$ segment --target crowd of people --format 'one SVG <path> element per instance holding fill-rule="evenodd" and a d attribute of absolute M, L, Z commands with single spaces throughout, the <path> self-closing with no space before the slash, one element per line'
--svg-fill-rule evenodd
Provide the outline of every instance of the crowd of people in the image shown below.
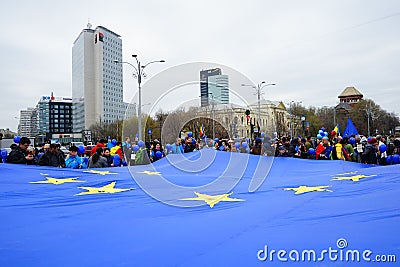
<path fill-rule="evenodd" d="M 398 163 L 400 152 L 400 136 L 395 137 L 394 135 L 387 136 L 378 135 L 369 137 L 353 135 L 349 137 L 333 136 L 330 138 L 327 136 L 320 138 L 313 139 L 311 136 L 307 138 L 295 138 L 291 140 L 287 138 L 278 139 L 273 146 L 275 147 L 275 156 L 280 157 L 294 157 L 306 159 L 327 160 L 342 160 L 361 163 L 372 164 L 386 165 L 394 163 Z"/>
<path fill-rule="evenodd" d="M 286 137 L 270 139 L 266 138 L 255 138 L 251 143 L 249 139 L 244 138 L 240 140 L 220 140 L 217 138 L 208 142 L 196 142 L 192 137 L 186 137 L 183 143 L 179 137 L 171 148 L 167 148 L 167 154 L 172 153 L 174 154 L 188 152 L 195 150 L 207 148 L 211 148 L 219 151 L 241 153 L 248 153 L 257 155 L 281 157 L 291 157 L 304 159 L 325 160 L 341 160 L 369 164 L 387 165 L 400 163 L 400 134 L 387 136 L 379 135 L 368 137 L 360 135 L 352 135 L 348 137 L 342 137 L 333 130 L 330 136 L 325 132 L 322 137 L 319 133 L 316 139 L 309 135 L 307 138 L 296 137 L 291 139 Z"/>
<path fill-rule="evenodd" d="M 32 146 L 29 138 L 21 137 L 18 144 L 11 145 L 11 152 L 6 157 L 2 155 L 3 160 L 8 163 L 33 165 L 57 167 L 62 168 L 71 168 L 75 169 L 96 168 L 122 166 L 124 162 L 120 159 L 124 158 L 122 154 L 121 142 L 119 142 L 111 149 L 104 145 L 108 143 L 103 139 L 94 147 L 90 154 L 90 158 L 84 155 L 84 150 L 80 151 L 81 149 L 74 145 L 70 146 L 68 155 L 65 156 L 61 149 L 61 145 L 58 143 L 45 144 L 41 149 L 37 149 Z M 114 156 L 110 153 L 112 149 Z"/>
<path fill-rule="evenodd" d="M 168 144 L 164 146 L 156 139 L 150 142 L 139 141 L 131 143 L 129 137 L 123 142 L 112 140 L 100 139 L 88 154 L 83 147 L 78 147 L 73 145 L 69 147 L 69 152 L 66 157 L 60 149 L 60 143 L 45 144 L 39 151 L 32 146 L 29 139 L 25 137 L 20 138 L 19 143 L 11 146 L 12 150 L 6 159 L 3 154 L 3 160 L 8 163 L 47 166 L 77 169 L 113 167 L 148 164 L 155 162 L 170 154 L 182 154 L 204 149 L 213 149 L 218 151 L 236 153 L 246 153 L 263 156 L 290 157 L 305 159 L 326 160 L 342 160 L 370 164 L 388 165 L 400 163 L 400 135 L 393 135 L 387 136 L 377 135 L 372 137 L 358 136 L 342 137 L 335 134 L 314 137 L 310 136 L 306 138 L 297 137 L 291 139 L 287 137 L 270 139 L 266 138 L 256 138 L 252 140 L 245 138 L 237 140 L 227 139 L 201 140 L 197 141 L 190 134 L 184 138 L 177 138 L 172 145 Z"/>

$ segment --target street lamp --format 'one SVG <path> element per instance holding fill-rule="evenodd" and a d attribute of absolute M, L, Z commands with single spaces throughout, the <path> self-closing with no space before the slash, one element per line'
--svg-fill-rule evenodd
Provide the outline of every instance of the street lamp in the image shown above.
<path fill-rule="evenodd" d="M 267 86 L 274 86 L 277 84 L 273 83 L 268 83 L 268 85 L 265 81 L 263 81 L 256 85 L 258 86 L 256 86 L 247 84 L 241 84 L 241 86 L 249 86 L 257 90 L 256 91 L 256 92 L 258 100 L 258 120 L 257 118 L 258 123 L 258 127 L 259 131 L 261 129 L 260 118 L 260 108 L 261 110 L 260 103 L 261 94 L 261 89 Z"/>
<path fill-rule="evenodd" d="M 371 105 L 371 103 L 369 103 L 369 107 L 368 108 L 368 103 L 366 103 L 366 108 L 367 122 L 368 132 L 368 136 L 371 136 L 370 131 L 370 118 L 372 114 Z"/>
<path fill-rule="evenodd" d="M 135 71 L 135 73 L 134 74 L 138 81 L 139 98 L 138 113 L 138 122 L 139 140 L 142 140 L 142 120 L 141 107 L 142 107 L 141 100 L 142 102 L 141 95 L 141 85 L 142 77 L 146 77 L 146 74 L 144 73 L 144 69 L 149 65 L 153 63 L 163 63 L 166 61 L 164 60 L 160 60 L 148 62 L 147 64 L 141 65 L 141 63 L 138 59 L 136 54 L 131 56 L 135 58 L 137 67 L 135 66 L 129 62 L 119 61 L 120 60 L 115 60 L 113 61 L 117 64 L 122 64 L 124 63 L 129 65 L 133 67 Z"/>
<path fill-rule="evenodd" d="M 207 93 L 210 95 L 211 95 L 212 99 L 212 104 L 213 108 L 212 113 L 212 127 L 213 141 L 215 138 L 215 103 L 214 96 L 212 92 Z"/>
<path fill-rule="evenodd" d="M 292 104 L 295 103 L 297 102 L 294 102 L 296 101 L 291 101 L 289 105 L 290 105 L 290 125 L 289 123 L 290 129 L 290 140 L 292 140 L 293 134 L 293 124 L 292 120 L 293 114 Z M 301 104 L 303 102 L 301 101 L 296 103 Z"/>
<path fill-rule="evenodd" d="M 211 95 L 212 101 L 212 108 L 213 106 L 212 111 L 212 131 L 213 141 L 215 138 L 215 102 L 217 102 L 213 99 L 216 97 L 220 97 L 220 95 L 216 96 L 214 96 L 212 92 L 208 92 L 208 95 Z M 199 97 L 201 97 L 200 95 Z"/>

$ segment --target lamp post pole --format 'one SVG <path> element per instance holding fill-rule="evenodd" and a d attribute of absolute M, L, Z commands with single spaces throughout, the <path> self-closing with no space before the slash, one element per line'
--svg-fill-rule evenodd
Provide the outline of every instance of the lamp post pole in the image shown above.
<path fill-rule="evenodd" d="M 371 108 L 371 103 L 369 103 L 369 108 L 367 103 L 366 105 L 367 121 L 368 132 L 368 136 L 371 136 L 370 131 L 370 124 Z"/>
<path fill-rule="evenodd" d="M 290 103 L 290 138 L 292 141 L 293 135 L 293 118 L 292 120 L 293 116 L 293 104 L 296 103 L 297 103 L 297 105 L 302 103 L 302 101 L 298 102 L 292 101 Z"/>
<path fill-rule="evenodd" d="M 334 127 L 336 127 L 336 105 L 334 108 Z"/>
<path fill-rule="evenodd" d="M 210 92 L 207 94 L 211 95 L 212 99 L 212 108 L 213 106 L 212 111 L 212 129 L 213 141 L 215 138 L 215 104 L 214 97 L 212 92 Z"/>
<path fill-rule="evenodd" d="M 132 64 L 128 62 L 123 62 L 116 60 L 113 61 L 118 64 L 122 64 L 124 63 L 129 65 L 133 67 L 135 71 L 135 74 L 137 78 L 138 82 L 139 97 L 138 116 L 138 134 L 139 140 L 143 140 L 142 137 L 142 110 L 141 112 L 142 104 L 142 95 L 141 88 L 142 76 L 145 75 L 144 70 L 147 66 L 153 63 L 164 63 L 165 61 L 166 60 L 162 60 L 152 61 L 144 65 L 141 65 L 141 62 L 138 60 L 137 55 L 132 55 L 136 60 L 136 67 Z"/>
<path fill-rule="evenodd" d="M 261 128 L 260 117 L 261 117 L 260 113 L 261 107 L 261 93 L 262 95 L 261 89 L 267 86 L 273 86 L 277 84 L 273 83 L 268 83 L 267 85 L 265 81 L 263 81 L 256 85 L 255 87 L 254 85 L 243 84 L 240 86 L 250 86 L 257 90 L 256 91 L 258 102 L 258 116 L 257 120 L 259 132 L 260 132 Z"/>
<path fill-rule="evenodd" d="M 290 140 L 292 140 L 293 132 L 292 115 L 293 117 L 292 110 L 292 103 L 294 103 L 294 101 L 291 101 L 290 104 Z"/>
<path fill-rule="evenodd" d="M 258 130 L 259 128 L 258 133 L 260 132 L 260 125 L 261 127 L 260 120 L 260 112 L 261 106 L 260 102 L 261 88 L 262 84 L 263 84 L 266 82 L 264 81 L 262 82 L 261 83 L 257 85 L 257 89 L 258 103 Z"/>

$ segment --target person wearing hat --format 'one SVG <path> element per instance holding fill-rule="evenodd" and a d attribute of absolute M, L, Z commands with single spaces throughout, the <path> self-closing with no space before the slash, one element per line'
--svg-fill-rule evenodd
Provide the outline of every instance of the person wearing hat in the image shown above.
<path fill-rule="evenodd" d="M 365 147 L 365 149 L 361 157 L 362 157 L 362 162 L 366 164 L 377 164 L 377 150 L 378 152 L 377 145 L 378 145 L 377 140 L 375 137 L 373 137 L 368 140 L 368 144 Z"/>
<path fill-rule="evenodd" d="M 78 156 L 78 147 L 77 147 L 74 145 L 72 145 L 69 149 L 69 154 L 66 159 L 65 162 L 66 168 L 79 169 L 85 168 L 87 167 L 86 164 L 81 157 Z"/>

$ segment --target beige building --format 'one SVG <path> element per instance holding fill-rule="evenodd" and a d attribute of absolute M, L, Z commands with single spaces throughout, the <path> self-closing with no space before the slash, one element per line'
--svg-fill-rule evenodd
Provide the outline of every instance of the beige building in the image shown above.
<path fill-rule="evenodd" d="M 235 104 L 217 104 L 204 107 L 201 112 L 207 117 L 212 118 L 214 112 L 215 120 L 219 122 L 228 132 L 231 138 L 238 137 L 251 137 L 251 124 L 257 126 L 258 118 L 258 103 L 250 105 L 249 107 L 240 106 Z M 262 100 L 260 103 L 260 132 L 264 132 L 267 136 L 274 137 L 275 135 L 280 136 L 288 134 L 288 124 L 286 106 L 280 101 L 276 101 Z M 250 117 L 249 124 L 247 121 L 246 110 L 250 110 Z M 259 133 L 257 127 L 254 127 L 255 133 Z"/>

